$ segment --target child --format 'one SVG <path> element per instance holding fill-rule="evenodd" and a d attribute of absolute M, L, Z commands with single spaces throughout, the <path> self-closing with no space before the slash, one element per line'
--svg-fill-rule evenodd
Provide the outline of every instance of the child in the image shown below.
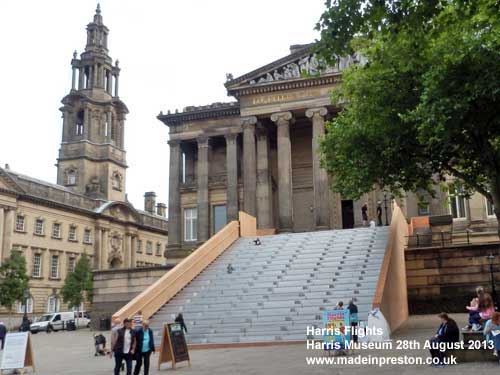
<path fill-rule="evenodd" d="M 95 356 L 104 355 L 106 354 L 105 345 L 106 347 L 106 338 L 100 333 L 94 335 L 95 351 Z"/>

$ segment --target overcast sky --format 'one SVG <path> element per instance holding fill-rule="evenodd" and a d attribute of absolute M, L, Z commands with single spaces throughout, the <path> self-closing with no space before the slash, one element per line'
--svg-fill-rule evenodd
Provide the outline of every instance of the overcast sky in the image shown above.
<path fill-rule="evenodd" d="M 324 0 L 165 0 L 159 1 L 100 0 L 104 23 L 110 30 L 108 44 L 111 58 L 120 60 L 120 96 L 130 110 L 126 123 L 127 179 L 128 198 L 139 208 L 143 209 L 143 195 L 145 191 L 156 191 L 159 202 L 168 202 L 168 130 L 155 116 L 161 111 L 180 109 L 189 105 L 203 105 L 218 101 L 231 101 L 224 88 L 225 74 L 230 72 L 236 77 L 288 54 L 290 44 L 309 43 L 319 36 L 313 29 L 324 7 Z M 91 0 L 14 0 L 0 0 L 0 35 L 1 47 L 0 70 L 0 164 L 8 163 L 16 171 L 51 182 L 56 182 L 56 162 L 62 130 L 61 100 L 69 91 L 71 83 L 71 60 L 73 51 L 82 52 L 86 39 L 85 27 L 92 19 L 98 2 Z"/>

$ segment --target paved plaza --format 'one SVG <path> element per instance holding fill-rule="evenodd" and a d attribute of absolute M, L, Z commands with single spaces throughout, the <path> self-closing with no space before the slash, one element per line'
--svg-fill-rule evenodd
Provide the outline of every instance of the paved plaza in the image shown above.
<path fill-rule="evenodd" d="M 321 351 L 317 352 L 305 349 L 305 345 L 289 345 L 283 346 L 198 350 L 191 351 L 191 368 L 181 362 L 176 373 L 183 374 L 231 375 L 235 374 L 256 375 L 265 374 L 280 375 L 325 374 L 344 375 L 367 374 L 393 374 L 397 375 L 430 374 L 498 374 L 500 369 L 497 363 L 469 363 L 437 369 L 425 365 L 417 367 L 411 366 L 386 366 L 382 368 L 350 365 L 339 366 L 323 365 L 308 366 L 305 362 L 306 356 L 322 355 Z M 37 368 L 36 375 L 103 375 L 112 373 L 113 361 L 108 357 L 93 357 L 93 333 L 88 330 L 81 330 L 76 332 L 62 332 L 50 334 L 41 333 L 33 336 L 35 359 Z M 438 320 L 433 316 L 417 316 L 410 319 L 394 338 L 414 338 L 422 342 L 433 333 Z M 385 356 L 398 356 L 405 355 L 428 357 L 427 350 L 400 351 L 395 350 L 373 352 L 359 351 L 360 355 Z M 160 372 L 154 365 L 151 374 L 173 373 L 168 364 L 164 364 Z M 465 321 L 465 315 L 455 316 L 461 326 Z M 157 354 L 151 361 L 156 364 Z"/>

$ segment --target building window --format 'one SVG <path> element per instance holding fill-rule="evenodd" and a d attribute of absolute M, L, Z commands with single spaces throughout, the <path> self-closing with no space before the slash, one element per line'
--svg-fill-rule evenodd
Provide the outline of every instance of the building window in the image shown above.
<path fill-rule="evenodd" d="M 184 237 L 185 241 L 196 241 L 197 239 L 197 209 L 195 208 L 186 208 L 184 211 L 184 219 L 185 217 L 184 226 Z"/>
<path fill-rule="evenodd" d="M 162 248 L 161 243 L 157 243 L 156 246 L 156 256 L 161 256 L 161 252 Z"/>
<path fill-rule="evenodd" d="M 84 111 L 82 110 L 80 110 L 77 114 L 76 122 L 75 127 L 75 134 L 79 136 L 83 135 L 84 131 Z"/>
<path fill-rule="evenodd" d="M 52 237 L 58 239 L 62 238 L 61 237 L 61 224 L 59 223 L 54 223 L 52 229 Z"/>
<path fill-rule="evenodd" d="M 51 258 L 51 265 L 50 278 L 53 279 L 58 279 L 59 277 L 59 256 L 57 255 L 52 255 Z"/>
<path fill-rule="evenodd" d="M 142 240 L 137 239 L 136 242 L 136 253 L 142 253 Z"/>
<path fill-rule="evenodd" d="M 33 262 L 32 277 L 38 278 L 41 277 L 42 273 L 41 274 L 42 259 L 42 255 L 39 253 L 35 253 L 33 258 Z"/>
<path fill-rule="evenodd" d="M 33 299 L 34 298 L 30 297 L 26 300 L 28 301 L 18 301 L 17 306 L 17 313 L 22 314 L 26 312 L 27 313 L 29 314 L 33 313 Z M 25 302 L 27 302 L 26 306 L 25 305 Z M 26 310 L 25 312 L 25 308 L 27 306 Z"/>
<path fill-rule="evenodd" d="M 428 203 L 424 202 L 418 204 L 418 215 L 421 216 L 427 216 L 430 214 L 429 205 Z"/>
<path fill-rule="evenodd" d="M 69 257 L 68 262 L 68 273 L 71 273 L 75 271 L 76 258 L 72 256 L 73 257 Z"/>
<path fill-rule="evenodd" d="M 66 181 L 66 185 L 75 185 L 76 183 L 77 175 L 76 170 L 72 169 L 68 171 L 67 170 Z"/>
<path fill-rule="evenodd" d="M 83 242 L 89 244 L 93 243 L 92 242 L 91 230 L 89 229 L 85 229 L 84 231 Z"/>
<path fill-rule="evenodd" d="M 52 296 L 49 296 L 47 304 L 47 312 L 50 313 L 54 313 L 59 311 L 60 305 L 59 299 L 54 295 L 50 295 Z"/>
<path fill-rule="evenodd" d="M 214 223 L 213 233 L 216 233 L 221 229 L 227 224 L 227 218 L 226 205 L 217 205 L 213 207 Z"/>
<path fill-rule="evenodd" d="M 24 232 L 25 230 L 25 216 L 23 215 L 17 215 L 16 218 L 16 223 L 15 227 L 16 231 L 20 232 Z"/>
<path fill-rule="evenodd" d="M 77 241 L 77 227 L 75 225 L 71 225 L 69 228 L 68 239 L 70 241 Z"/>
<path fill-rule="evenodd" d="M 151 241 L 147 241 L 146 246 L 146 254 L 152 255 L 152 243 Z"/>
<path fill-rule="evenodd" d="M 450 203 L 450 210 L 452 215 L 454 219 L 461 218 L 466 218 L 466 198 L 462 188 L 457 188 L 450 191 L 450 197 L 449 195 Z"/>
<path fill-rule="evenodd" d="M 43 235 L 44 233 L 44 220 L 42 219 L 36 219 L 35 221 L 34 234 L 39 235 Z"/>
<path fill-rule="evenodd" d="M 494 210 L 494 206 L 489 200 L 485 198 L 486 206 L 486 210 L 487 216 L 493 217 L 496 216 Z"/>

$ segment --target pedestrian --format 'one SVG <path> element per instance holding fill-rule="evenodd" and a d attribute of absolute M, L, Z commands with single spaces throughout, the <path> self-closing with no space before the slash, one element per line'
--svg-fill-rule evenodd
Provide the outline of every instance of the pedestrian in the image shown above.
<path fill-rule="evenodd" d="M 380 201 L 378 201 L 376 210 L 378 223 L 377 224 L 378 226 L 382 226 L 383 225 L 382 220 L 382 205 L 381 207 L 382 202 Z"/>
<path fill-rule="evenodd" d="M 440 367 L 444 366 L 443 360 L 446 350 L 442 350 L 439 346 L 440 343 L 454 343 L 459 342 L 460 338 L 460 334 L 459 329 L 456 322 L 448 316 L 448 314 L 443 312 L 437 316 L 441 319 L 441 323 L 435 335 L 430 340 L 430 352 L 433 359 L 438 357 L 438 362 L 436 363 L 433 361 L 432 365 L 435 366 Z"/>
<path fill-rule="evenodd" d="M 132 328 L 132 321 L 129 319 L 125 319 L 123 322 L 123 327 L 118 329 L 116 332 L 116 337 L 115 342 L 112 348 L 112 352 L 114 353 L 115 360 L 114 375 L 119 375 L 121 366 L 124 360 L 126 367 L 126 375 L 132 375 L 132 362 L 133 356 L 135 352 L 136 342 L 136 332 Z"/>
<path fill-rule="evenodd" d="M 180 313 L 176 316 L 175 321 L 175 323 L 177 323 L 181 325 L 181 330 L 182 328 L 185 332 L 186 333 L 188 332 L 183 317 L 182 313 Z"/>
<path fill-rule="evenodd" d="M 368 224 L 368 217 L 367 210 L 368 212 L 368 207 L 367 203 L 364 203 L 361 209 L 362 212 L 362 216 L 363 226 L 367 226 Z"/>
<path fill-rule="evenodd" d="M 1 346 L 1 350 L 5 349 L 4 348 L 5 340 L 7 332 L 7 329 L 4 323 L 5 322 L 0 321 L 0 334 Z"/>
<path fill-rule="evenodd" d="M 139 310 L 135 316 L 133 318 L 133 326 L 134 330 L 138 330 L 138 329 L 142 328 L 142 323 L 143 319 L 142 310 Z"/>
<path fill-rule="evenodd" d="M 351 299 L 349 302 L 347 309 L 349 310 L 350 314 L 350 324 L 352 328 L 351 330 L 352 334 L 352 338 L 353 342 L 357 343 L 358 341 L 357 327 L 358 325 L 358 307 L 355 305 L 353 300 Z"/>
<path fill-rule="evenodd" d="M 344 309 L 343 304 L 342 300 L 341 302 L 340 300 L 335 307 L 334 310 L 342 310 Z"/>
<path fill-rule="evenodd" d="M 136 332 L 136 363 L 134 371 L 134 375 L 139 375 L 141 367 L 144 362 L 144 375 L 149 375 L 150 359 L 150 355 L 155 352 L 155 347 L 153 333 L 149 326 L 149 321 L 145 319 L 142 323 L 142 328 Z"/>

